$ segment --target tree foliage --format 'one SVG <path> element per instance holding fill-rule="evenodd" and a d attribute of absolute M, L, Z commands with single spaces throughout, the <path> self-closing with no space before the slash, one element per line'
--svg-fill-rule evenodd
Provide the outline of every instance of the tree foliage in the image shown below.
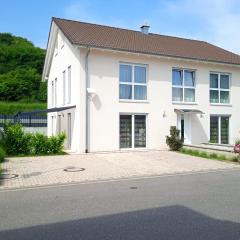
<path fill-rule="evenodd" d="M 46 101 L 46 83 L 41 83 L 41 77 L 45 53 L 45 50 L 34 46 L 31 42 L 26 39 L 19 37 L 14 36 L 8 33 L 0 33 L 0 101 L 16 101 L 20 100 L 39 101 Z"/>

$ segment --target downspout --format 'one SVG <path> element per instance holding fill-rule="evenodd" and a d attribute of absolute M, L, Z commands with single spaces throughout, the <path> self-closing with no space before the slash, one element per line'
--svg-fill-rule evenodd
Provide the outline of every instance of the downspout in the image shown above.
<path fill-rule="evenodd" d="M 88 46 L 87 51 L 85 58 L 85 82 L 86 90 L 85 88 L 86 100 L 86 117 L 85 122 L 86 120 L 85 135 L 85 153 L 88 153 L 89 151 L 89 101 L 87 88 L 91 87 L 90 86 L 89 77 L 89 68 L 88 63 L 90 51 L 90 49 Z"/>

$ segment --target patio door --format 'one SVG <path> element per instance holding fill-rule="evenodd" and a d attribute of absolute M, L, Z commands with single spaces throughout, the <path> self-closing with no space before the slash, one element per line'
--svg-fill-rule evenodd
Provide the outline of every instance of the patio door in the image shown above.
<path fill-rule="evenodd" d="M 146 115 L 120 115 L 120 147 L 121 149 L 136 148 L 145 148 L 146 146 Z"/>

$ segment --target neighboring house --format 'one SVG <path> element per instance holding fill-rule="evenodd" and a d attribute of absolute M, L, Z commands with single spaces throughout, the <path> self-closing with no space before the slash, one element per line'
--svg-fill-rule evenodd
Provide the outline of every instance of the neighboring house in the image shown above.
<path fill-rule="evenodd" d="M 50 31 L 46 57 L 43 74 L 43 79 L 48 79 L 48 109 L 55 108 L 54 112 L 48 114 L 48 135 L 65 131 L 68 137 L 65 147 L 73 152 L 115 151 L 123 149 L 162 149 L 166 147 L 165 141 L 171 125 L 176 125 L 181 131 L 181 136 L 187 144 L 213 143 L 220 144 L 233 144 L 235 139 L 239 137 L 240 123 L 240 56 L 203 41 L 192 40 L 149 33 L 149 26 L 142 26 L 139 31 L 135 31 L 56 18 L 53 18 Z"/>

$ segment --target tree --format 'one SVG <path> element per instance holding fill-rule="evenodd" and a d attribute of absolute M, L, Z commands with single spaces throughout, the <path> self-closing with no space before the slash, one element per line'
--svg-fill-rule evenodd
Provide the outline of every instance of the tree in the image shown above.
<path fill-rule="evenodd" d="M 31 42 L 26 39 L 19 37 L 14 36 L 8 33 L 0 33 L 0 101 L 14 101 L 23 100 L 46 101 L 46 95 L 41 91 L 46 91 L 46 88 L 42 87 L 41 81 L 41 77 L 45 53 L 45 50 L 39 48 L 34 46 Z"/>

